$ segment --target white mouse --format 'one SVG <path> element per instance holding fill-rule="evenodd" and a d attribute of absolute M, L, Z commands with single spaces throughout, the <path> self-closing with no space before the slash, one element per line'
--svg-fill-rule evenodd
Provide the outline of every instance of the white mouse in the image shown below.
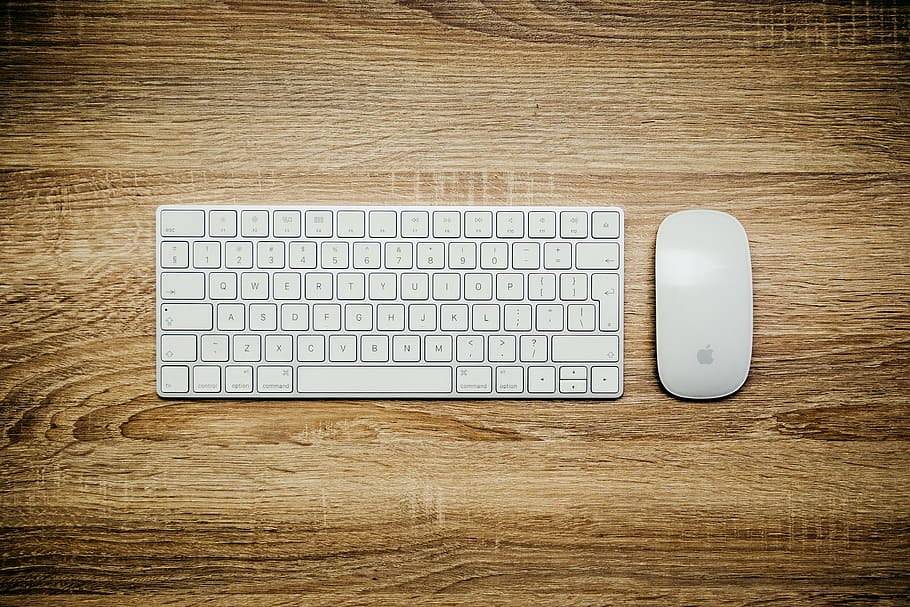
<path fill-rule="evenodd" d="M 709 210 L 688 210 L 672 214 L 663 221 L 658 230 L 655 255 L 656 341 L 658 372 L 660 380 L 666 390 L 675 396 L 692 399 L 709 399 L 727 396 L 739 390 L 746 381 L 751 363 L 753 320 L 752 275 L 748 236 L 739 221 L 727 213 Z"/>

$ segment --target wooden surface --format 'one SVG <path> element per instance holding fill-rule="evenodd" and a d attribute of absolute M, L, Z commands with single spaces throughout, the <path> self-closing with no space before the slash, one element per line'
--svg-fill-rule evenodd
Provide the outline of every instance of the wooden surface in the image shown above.
<path fill-rule="evenodd" d="M 68 604 L 516 604 L 897 605 L 910 603 L 910 125 L 910 9 L 898 2 L 601 2 L 408 0 L 400 2 L 9 2 L 0 8 L 0 314 L 0 604 Z M 154 208 L 165 202 L 348 202 L 620 205 L 627 213 L 626 395 L 616 402 L 332 401 L 268 402 L 162 401 L 154 391 Z M 736 213 L 749 232 L 754 262 L 755 340 L 752 376 L 739 395 L 712 403 L 682 403 L 660 391 L 654 361 L 652 258 L 657 224 L 669 212 L 697 205 Z"/>

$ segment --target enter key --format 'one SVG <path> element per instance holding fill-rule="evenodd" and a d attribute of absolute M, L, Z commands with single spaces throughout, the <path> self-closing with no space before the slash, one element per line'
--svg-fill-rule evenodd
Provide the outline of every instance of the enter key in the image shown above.
<path fill-rule="evenodd" d="M 600 318 L 600 331 L 618 331 L 620 327 L 620 312 L 622 293 L 621 295 L 619 274 L 605 273 L 592 274 L 592 297 L 599 302 Z"/>

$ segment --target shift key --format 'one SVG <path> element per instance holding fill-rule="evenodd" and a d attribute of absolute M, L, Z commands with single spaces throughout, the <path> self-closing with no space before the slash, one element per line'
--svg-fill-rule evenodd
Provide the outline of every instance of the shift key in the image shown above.
<path fill-rule="evenodd" d="M 209 330 L 213 329 L 213 316 L 212 303 L 186 304 L 169 303 L 161 305 L 160 325 L 164 331 Z"/>

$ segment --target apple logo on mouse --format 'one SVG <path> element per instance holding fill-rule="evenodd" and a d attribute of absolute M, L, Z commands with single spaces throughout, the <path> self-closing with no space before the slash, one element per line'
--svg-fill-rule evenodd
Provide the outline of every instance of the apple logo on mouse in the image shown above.
<path fill-rule="evenodd" d="M 696 356 L 699 363 L 703 365 L 711 365 L 714 361 L 713 354 L 713 350 L 709 344 L 704 348 L 698 350 Z"/>

